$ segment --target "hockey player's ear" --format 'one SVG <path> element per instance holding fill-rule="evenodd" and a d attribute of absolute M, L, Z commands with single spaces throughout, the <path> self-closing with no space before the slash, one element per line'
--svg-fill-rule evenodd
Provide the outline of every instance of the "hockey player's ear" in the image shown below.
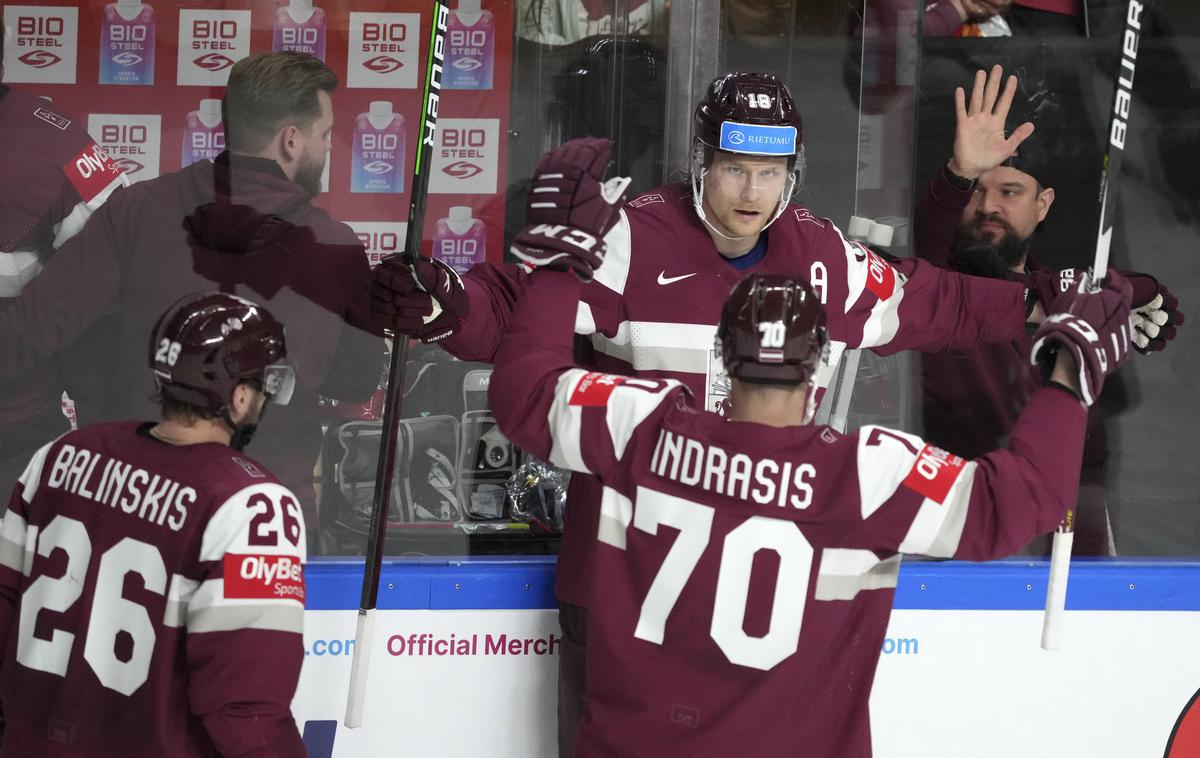
<path fill-rule="evenodd" d="M 262 393 L 252 386 L 245 383 L 238 383 L 233 389 L 230 396 L 229 405 L 230 417 L 237 423 L 241 423 L 248 418 L 252 417 L 260 401 Z"/>

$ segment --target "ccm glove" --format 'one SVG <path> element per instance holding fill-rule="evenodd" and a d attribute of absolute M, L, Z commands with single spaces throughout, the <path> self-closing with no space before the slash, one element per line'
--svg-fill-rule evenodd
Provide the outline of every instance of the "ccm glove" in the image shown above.
<path fill-rule="evenodd" d="M 444 339 L 456 331 L 469 312 L 469 299 L 460 276 L 453 268 L 438 259 L 420 256 L 409 266 L 400 254 L 386 257 L 373 269 L 370 302 L 373 313 L 380 326 L 396 333 L 418 338 L 427 343 Z"/>
<path fill-rule="evenodd" d="M 1178 308 L 1178 299 L 1152 275 L 1122 270 L 1121 274 L 1132 286 L 1132 337 L 1135 349 L 1142 354 L 1164 350 L 1167 342 L 1176 337 L 1177 327 L 1184 323 L 1184 315 Z M 1087 271 L 1081 269 L 1070 268 L 1059 271 L 1040 271 L 1035 274 L 1031 286 L 1036 292 L 1036 297 L 1048 311 L 1049 306 L 1059 294 L 1070 290 Z"/>
<path fill-rule="evenodd" d="M 1073 356 L 1079 371 L 1079 383 L 1083 402 L 1090 406 L 1099 395 L 1105 377 L 1126 360 L 1133 345 L 1130 324 L 1130 302 L 1132 289 L 1128 281 L 1114 269 L 1110 269 L 1102 288 L 1091 289 L 1090 276 L 1084 275 L 1078 283 L 1055 299 L 1048 315 L 1036 331 L 1031 354 L 1031 362 L 1042 367 L 1044 375 L 1048 377 L 1058 349 L 1068 349 Z"/>
<path fill-rule="evenodd" d="M 582 138 L 570 141 L 544 155 L 536 169 L 529 189 L 525 227 L 514 239 L 510 250 L 516 257 L 533 267 L 545 266 L 574 271 L 582 281 L 589 281 L 607 253 L 604 238 L 618 220 L 624 193 L 631 179 L 619 176 L 602 183 L 602 178 L 611 156 L 611 143 L 608 139 Z"/>

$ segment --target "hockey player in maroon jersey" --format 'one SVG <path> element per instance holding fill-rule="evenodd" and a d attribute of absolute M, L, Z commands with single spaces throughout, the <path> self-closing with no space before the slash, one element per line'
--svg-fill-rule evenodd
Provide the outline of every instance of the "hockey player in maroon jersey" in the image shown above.
<path fill-rule="evenodd" d="M 294 387 L 294 371 L 287 361 L 283 327 L 262 307 L 233 296 L 213 293 L 184 297 L 159 318 L 149 342 L 149 362 L 161 396 L 162 421 L 103 423 L 71 432 L 39 449 L 13 491 L 0 533 L 0 693 L 7 722 L 1 756 L 139 756 L 152 757 L 224 756 L 298 757 L 306 754 L 290 710 L 303 658 L 305 527 L 299 502 L 269 471 L 241 451 L 261 419 L 265 402 L 286 404 Z"/>
<path fill-rule="evenodd" d="M 800 278 L 756 273 L 738 283 L 724 306 L 716 338 L 733 386 L 728 417 L 703 412 L 684 382 L 588 371 L 573 365 L 571 322 L 581 290 L 575 276 L 541 269 L 532 275 L 498 355 L 490 389 L 491 405 L 504 432 L 519 446 L 562 467 L 593 475 L 602 487 L 600 517 L 594 527 L 596 574 L 587 627 L 587 701 L 574 746 L 576 756 L 795 756 L 861 758 L 871 755 L 868 700 L 903 552 L 980 561 L 1003 556 L 1057 525 L 1074 497 L 1084 433 L 1086 406 L 1129 352 L 1129 285 L 1114 271 L 1095 293 L 1083 284 L 1059 297 L 1036 335 L 1032 357 L 1052 372 L 1014 428 L 1009 447 L 969 461 L 928 445 L 917 436 L 872 425 L 848 435 L 811 424 L 817 379 L 827 352 L 826 315 L 816 295 Z"/>
<path fill-rule="evenodd" d="M 813 378 L 818 403 L 845 349 L 870 348 L 885 355 L 905 349 L 935 350 L 1017 338 L 1024 330 L 1026 311 L 1022 284 L 962 276 L 910 258 L 891 262 L 845 239 L 833 223 L 789 202 L 805 168 L 801 118 L 786 87 L 772 75 L 737 72 L 714 80 L 696 110 L 690 182 L 649 190 L 621 206 L 622 180 L 602 181 L 611 150 L 606 140 L 575 140 L 547 154 L 537 168 L 530 187 L 526 229 L 514 239 L 513 253 L 528 263 L 565 266 L 594 281 L 584 287 L 574 331 L 584 339 L 590 365 L 596 369 L 683 381 L 707 410 L 721 409 L 730 383 L 712 346 L 721 307 L 731 287 L 750 272 L 777 272 L 804 276 L 827 309 L 831 352 L 829 363 Z M 438 343 L 460 359 L 492 361 L 501 335 L 515 327 L 511 308 L 523 285 L 523 272 L 513 267 L 478 265 L 461 280 L 443 263 L 423 257 L 412 270 L 395 256 L 376 267 L 371 305 L 396 330 Z M 592 580 L 591 557 L 601 500 L 599 484 L 591 477 L 573 476 L 556 582 L 564 640 L 560 661 L 560 746 L 564 756 L 582 703 L 584 622 Z"/>
<path fill-rule="evenodd" d="M 4 166 L 4 181 L 0 183 L 0 309 L 37 275 L 46 259 L 80 231 L 85 222 L 118 186 L 128 185 L 128 179 L 117 163 L 110 159 L 88 135 L 84 125 L 47 101 L 0 83 L 0 165 Z M 60 395 L 65 386 L 51 362 L 44 362 L 0 383 L 0 480 L 5 488 L 20 474 L 30 454 L 47 439 L 70 428 L 60 409 Z M 0 23 L 0 79 L 3 74 L 4 33 Z"/>

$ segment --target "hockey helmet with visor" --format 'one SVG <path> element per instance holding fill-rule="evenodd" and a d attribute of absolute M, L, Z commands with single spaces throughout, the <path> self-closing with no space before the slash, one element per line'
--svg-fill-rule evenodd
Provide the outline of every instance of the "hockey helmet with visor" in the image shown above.
<path fill-rule="evenodd" d="M 272 404 L 287 405 L 295 387 L 295 368 L 287 359 L 284 327 L 265 308 L 243 298 L 223 293 L 188 294 L 170 307 L 156 322 L 149 347 L 149 362 L 161 395 L 222 417 L 229 423 L 228 406 L 232 392 L 238 384 L 248 384 L 260 390 Z"/>
<path fill-rule="evenodd" d="M 802 184 L 805 168 L 802 119 L 786 86 L 775 76 L 763 73 L 737 72 L 718 77 L 709 86 L 694 115 L 694 138 L 690 170 L 695 210 L 705 225 L 722 237 L 737 239 L 716 229 L 706 216 L 703 206 L 704 184 L 715 151 L 760 158 L 786 158 L 788 174 L 773 213 L 763 229 L 778 219 L 797 188 Z"/>

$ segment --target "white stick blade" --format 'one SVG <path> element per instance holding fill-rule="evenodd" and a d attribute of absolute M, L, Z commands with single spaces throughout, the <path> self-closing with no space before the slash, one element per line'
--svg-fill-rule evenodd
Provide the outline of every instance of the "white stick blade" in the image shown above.
<path fill-rule="evenodd" d="M 1060 646 L 1062 625 L 1065 612 L 1065 602 L 1074 533 L 1073 531 L 1059 531 L 1054 533 L 1053 539 L 1041 645 L 1044 650 L 1058 650 Z"/>
<path fill-rule="evenodd" d="M 359 610 L 356 632 L 344 725 L 352 729 L 360 727 L 363 723 L 368 667 L 373 635 L 375 610 Z"/>

